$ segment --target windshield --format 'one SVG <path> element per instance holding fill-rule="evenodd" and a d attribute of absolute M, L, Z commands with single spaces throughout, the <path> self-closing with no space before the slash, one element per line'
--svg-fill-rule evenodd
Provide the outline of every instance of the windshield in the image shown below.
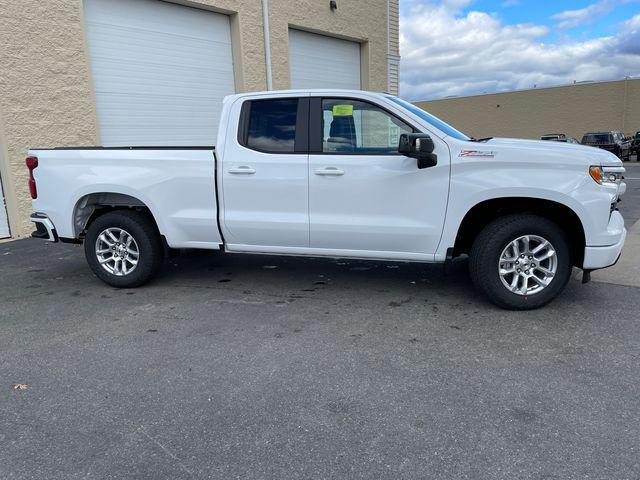
<path fill-rule="evenodd" d="M 391 95 L 384 95 L 395 103 L 403 107 L 427 122 L 447 135 L 460 140 L 467 141 L 472 140 L 468 136 L 460 132 L 451 126 L 434 116 L 410 103 Z"/>
<path fill-rule="evenodd" d="M 583 137 L 583 141 L 582 143 L 599 145 L 604 144 L 609 144 L 614 143 L 610 134 L 588 134 Z"/>

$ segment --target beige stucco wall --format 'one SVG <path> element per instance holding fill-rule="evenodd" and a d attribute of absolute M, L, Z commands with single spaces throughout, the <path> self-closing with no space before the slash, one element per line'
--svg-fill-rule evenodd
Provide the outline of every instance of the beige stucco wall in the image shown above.
<path fill-rule="evenodd" d="M 584 133 L 591 131 L 621 130 L 631 135 L 640 129 L 640 79 L 588 84 L 580 84 L 561 87 L 465 97 L 422 102 L 416 103 L 421 107 L 451 124 L 460 130 L 478 138 L 492 136 L 536 139 L 547 133 L 564 133 L 580 140 Z"/>
<path fill-rule="evenodd" d="M 4 155 L 0 155 L 2 178 L 8 205 L 12 233 L 17 237 L 26 235 L 33 229 L 28 218 L 31 208 L 24 161 L 28 148 L 36 146 L 93 145 L 100 143 L 84 30 L 82 0 L 0 0 L 0 116 L 4 123 Z M 270 37 L 274 89 L 288 88 L 290 84 L 288 28 L 293 27 L 362 42 L 363 89 L 386 90 L 387 83 L 387 0 L 338 0 L 338 10 L 330 11 L 329 1 L 305 0 L 270 0 Z M 266 70 L 261 0 L 178 0 L 174 2 L 230 15 L 236 88 L 239 92 L 266 89 Z"/>

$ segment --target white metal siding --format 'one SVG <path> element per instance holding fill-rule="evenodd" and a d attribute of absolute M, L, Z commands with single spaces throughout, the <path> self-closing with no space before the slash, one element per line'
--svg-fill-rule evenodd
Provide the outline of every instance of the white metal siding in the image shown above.
<path fill-rule="evenodd" d="M 111 146 L 134 145 L 211 145 L 215 143 L 223 96 L 234 93 L 234 79 L 229 20 L 228 16 L 155 0 L 84 0 L 85 18 L 89 52 L 102 145 Z"/>
<path fill-rule="evenodd" d="M 9 237 L 10 235 L 7 214 L 4 197 L 1 179 L 0 180 L 0 239 Z"/>
<path fill-rule="evenodd" d="M 399 95 L 399 56 L 388 55 L 388 89 L 387 91 L 393 95 Z"/>
<path fill-rule="evenodd" d="M 295 89 L 318 88 L 328 88 L 361 89 L 360 71 L 361 65 L 359 43 L 302 31 L 289 29 L 289 41 L 291 72 L 291 87 Z"/>

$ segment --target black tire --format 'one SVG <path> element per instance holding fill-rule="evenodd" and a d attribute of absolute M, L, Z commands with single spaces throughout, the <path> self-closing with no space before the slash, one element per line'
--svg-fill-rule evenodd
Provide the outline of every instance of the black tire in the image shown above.
<path fill-rule="evenodd" d="M 510 215 L 499 218 L 485 227 L 474 241 L 470 255 L 469 265 L 470 275 L 475 287 L 487 296 L 490 301 L 500 307 L 511 310 L 529 310 L 539 308 L 549 303 L 563 291 L 569 281 L 572 270 L 572 260 L 567 237 L 561 228 L 556 224 L 540 216 L 525 214 L 527 215 Z M 503 250 L 513 241 L 524 235 L 536 235 L 549 241 L 554 247 L 557 258 L 556 274 L 545 288 L 539 292 L 528 295 L 520 295 L 511 291 L 502 283 L 499 271 L 499 263 Z"/>
<path fill-rule="evenodd" d="M 96 276 L 109 285 L 119 288 L 133 288 L 143 285 L 153 278 L 159 271 L 162 265 L 164 257 L 164 248 L 159 234 L 155 224 L 146 214 L 132 210 L 119 210 L 104 214 L 93 221 L 89 227 L 84 242 L 85 256 L 90 267 Z M 117 228 L 125 230 L 129 235 L 133 237 L 138 246 L 139 254 L 135 268 L 129 273 L 123 276 L 118 276 L 108 271 L 100 264 L 96 250 L 96 242 L 101 233 L 110 228 Z"/>

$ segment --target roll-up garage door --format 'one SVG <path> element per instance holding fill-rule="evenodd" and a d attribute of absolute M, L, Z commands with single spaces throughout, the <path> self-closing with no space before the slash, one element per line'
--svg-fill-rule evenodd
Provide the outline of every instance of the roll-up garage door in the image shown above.
<path fill-rule="evenodd" d="M 291 66 L 291 87 L 295 89 L 321 88 L 361 89 L 360 71 L 361 65 L 359 43 L 293 29 L 289 29 L 290 62 Z"/>
<path fill-rule="evenodd" d="M 211 145 L 215 143 L 223 97 L 234 92 L 234 79 L 229 18 L 225 15 L 155 0 L 84 0 L 85 19 L 89 54 L 102 144 L 108 146 L 139 145 L 175 146 Z"/>

